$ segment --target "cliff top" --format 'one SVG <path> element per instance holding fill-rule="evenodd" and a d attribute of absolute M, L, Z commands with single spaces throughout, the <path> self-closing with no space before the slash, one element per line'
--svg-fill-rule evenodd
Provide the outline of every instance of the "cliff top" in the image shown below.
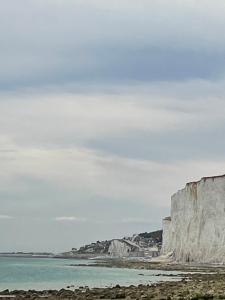
<path fill-rule="evenodd" d="M 225 174 L 221 175 L 213 176 L 206 177 L 203 177 L 198 181 L 189 182 L 185 185 L 189 186 L 187 185 L 197 184 L 201 182 L 201 181 L 205 181 L 211 179 L 213 180 L 219 178 L 225 178 Z"/>
<path fill-rule="evenodd" d="M 194 181 L 186 183 L 186 186 L 183 188 L 179 190 L 170 197 L 172 198 L 178 193 L 180 193 L 184 191 L 187 187 L 193 189 L 193 192 L 196 193 L 197 191 L 197 185 L 202 182 L 206 182 L 207 180 L 211 180 L 215 181 L 213 180 L 220 178 L 225 178 L 225 174 L 221 174 L 223 175 L 219 175 L 213 176 L 203 177 L 199 180 L 198 181 Z"/>

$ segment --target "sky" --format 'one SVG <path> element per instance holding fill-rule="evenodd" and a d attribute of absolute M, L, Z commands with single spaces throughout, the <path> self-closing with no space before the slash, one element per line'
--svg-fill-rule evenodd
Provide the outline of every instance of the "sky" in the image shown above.
<path fill-rule="evenodd" d="M 170 215 L 170 196 L 185 186 L 186 182 L 197 180 L 204 176 L 225 174 L 225 46 L 224 32 L 225 24 L 225 0 L 207 0 L 63 0 L 0 0 L 0 234 L 1 238 L 0 251 L 52 251 L 57 253 L 95 241 L 122 237 L 137 233 L 162 229 L 162 218 Z"/>

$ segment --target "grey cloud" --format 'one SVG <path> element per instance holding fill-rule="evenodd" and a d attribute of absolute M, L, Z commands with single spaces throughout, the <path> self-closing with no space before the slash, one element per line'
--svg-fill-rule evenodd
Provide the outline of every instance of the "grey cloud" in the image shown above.
<path fill-rule="evenodd" d="M 146 224 L 150 223 L 151 224 L 153 223 L 152 220 L 148 219 L 150 218 L 143 219 L 145 218 L 139 218 L 133 217 L 135 218 L 126 218 L 122 219 L 122 221 L 120 222 L 125 223 L 129 223 L 138 224 L 138 223 L 142 224 Z"/>
<path fill-rule="evenodd" d="M 1 58 L 0 85 L 1 89 L 11 90 L 23 87 L 41 87 L 51 85 L 62 85 L 73 82 L 85 85 L 89 83 L 100 85 L 104 82 L 108 84 L 122 82 L 126 83 L 131 81 L 150 82 L 158 80 L 183 80 L 196 78 L 209 79 L 215 79 L 223 77 L 225 64 L 224 57 L 225 45 L 222 41 L 224 22 L 222 11 L 225 10 L 224 3 L 218 1 L 216 5 L 209 1 L 201 7 L 196 1 L 185 1 L 182 6 L 175 0 L 169 2 L 165 1 L 144 1 L 141 5 L 134 1 L 123 1 L 107 4 L 101 1 L 88 1 L 84 4 L 80 1 L 69 1 L 65 3 L 48 1 L 36 3 L 37 1 L 29 2 L 24 0 L 19 3 L 14 1 L 1 3 Z M 212 16 L 212 8 L 215 12 Z"/>
<path fill-rule="evenodd" d="M 156 101 L 149 100 L 149 95 L 127 93 L 111 94 L 98 94 L 86 95 L 59 93 L 35 95 L 34 91 L 30 94 L 19 95 L 13 99 L 9 98 L 4 102 L 4 96 L 1 97 L 0 106 L 2 116 L 0 123 L 1 125 L 0 132 L 3 137 L 0 137 L 0 146 L 3 139 L 4 147 L 13 147 L 10 143 L 17 143 L 22 146 L 26 144 L 43 147 L 56 146 L 61 148 L 76 145 L 84 145 L 87 141 L 92 139 L 110 135 L 118 135 L 140 129 L 140 130 L 158 132 L 165 129 L 172 130 L 178 126 L 182 127 L 187 125 L 192 115 L 181 111 L 178 113 L 172 109 L 165 107 Z M 14 146 L 14 151 L 20 151 L 18 145 Z"/>
<path fill-rule="evenodd" d="M 150 1 L 122 0 L 109 1 L 101 0 L 33 0 L 11 1 L 0 2 L 0 90 L 0 196 L 2 224 L 7 224 L 7 229 L 0 225 L 1 251 L 25 250 L 65 250 L 100 239 L 107 239 L 161 228 L 161 218 L 169 213 L 170 195 L 183 186 L 186 181 L 196 180 L 203 176 L 224 173 L 225 158 L 224 154 L 225 108 L 224 60 L 225 44 L 223 37 L 225 4 L 223 0 L 216 1 L 206 0 L 169 1 L 165 0 Z"/>
<path fill-rule="evenodd" d="M 83 63 L 79 61 L 79 56 L 75 51 L 69 58 L 59 57 L 54 62 L 54 56 L 34 58 L 31 63 L 27 63 L 23 57 L 18 57 L 19 63 L 11 61 L 13 65 L 12 70 L 8 76 L 6 71 L 9 66 L 2 63 L 1 86 L 2 89 L 9 89 L 30 86 L 62 85 L 72 82 L 78 82 L 83 85 L 93 83 L 96 85 L 101 85 L 103 81 L 107 84 L 112 83 L 139 81 L 140 82 L 183 80 L 198 78 L 215 80 L 224 76 L 225 61 L 224 60 L 224 53 L 217 55 L 216 53 L 208 54 L 166 49 L 137 49 L 133 50 L 129 49 L 109 49 L 108 48 L 93 50 L 85 56 Z"/>
<path fill-rule="evenodd" d="M 87 219 L 83 217 L 69 216 L 59 216 L 61 217 L 56 217 L 52 220 L 54 220 L 58 222 L 86 222 L 87 220 Z"/>
<path fill-rule="evenodd" d="M 81 196 L 75 191 L 71 191 L 59 188 L 58 184 L 55 185 L 45 184 L 45 189 L 38 180 L 32 182 L 30 178 L 24 178 L 23 183 L 27 187 L 21 191 L 17 191 L 15 186 L 6 192 L 0 192 L 1 204 L 8 213 L 14 213 L 15 218 L 7 221 L 7 234 L 4 226 L 0 226 L 0 230 L 2 237 L 2 242 L 1 251 L 10 251 L 14 250 L 23 251 L 45 250 L 54 251 L 64 251 L 96 240 L 103 239 L 118 238 L 125 235 L 148 230 L 150 228 L 153 230 L 161 227 L 161 217 L 156 217 L 156 215 L 161 216 L 168 213 L 168 207 L 158 208 L 154 205 L 145 204 L 138 201 L 125 200 L 122 196 L 116 203 L 112 195 L 107 197 L 95 196 L 84 192 Z M 124 223 L 120 221 L 126 216 L 127 218 L 142 217 L 151 219 L 153 223 Z M 86 218 L 86 222 L 77 222 L 72 219 L 63 221 L 54 222 L 55 215 L 71 216 L 73 214 L 79 218 Z M 29 242 L 26 240 L 29 235 Z M 21 181 L 16 183 L 20 185 Z"/>
<path fill-rule="evenodd" d="M 13 218 L 12 216 L 6 215 L 0 215 L 0 220 L 9 220 Z"/>
<path fill-rule="evenodd" d="M 216 126 L 209 129 L 208 127 L 204 128 L 200 127 L 200 128 L 189 129 L 172 131 L 168 135 L 168 132 L 154 133 L 139 131 L 134 131 L 132 134 L 113 137 L 90 141 L 87 145 L 92 148 L 114 154 L 120 156 L 136 159 L 145 158 L 143 159 L 170 162 L 175 162 L 179 160 L 200 159 L 223 159 L 225 156 L 224 152 L 225 142 L 224 140 L 225 124 L 220 124 L 220 126 Z M 210 137 L 210 143 L 209 140 L 209 135 Z"/>

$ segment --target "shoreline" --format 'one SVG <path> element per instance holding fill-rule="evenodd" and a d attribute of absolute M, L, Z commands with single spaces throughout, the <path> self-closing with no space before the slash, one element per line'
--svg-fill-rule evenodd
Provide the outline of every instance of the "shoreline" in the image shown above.
<path fill-rule="evenodd" d="M 0 292 L 0 299 L 46 299 L 73 299 L 77 300 L 118 299 L 125 299 L 129 300 L 134 299 L 159 299 L 163 300 L 180 299 L 190 299 L 194 300 L 201 299 L 225 299 L 225 267 L 221 266 L 207 265 L 203 266 L 186 264 L 186 265 L 175 264 L 155 263 L 128 261 L 104 261 L 93 264 L 90 266 L 125 268 L 153 270 L 181 271 L 183 274 L 172 275 L 175 277 L 180 276 L 181 280 L 177 281 L 167 281 L 155 283 L 124 286 L 117 285 L 113 287 L 97 288 L 82 287 L 76 288 L 73 286 L 68 286 L 67 289 L 53 290 L 45 290 L 41 291 L 29 290 L 28 291 L 18 290 L 11 291 L 7 290 Z M 85 265 L 89 267 L 90 265 Z"/>
<path fill-rule="evenodd" d="M 166 271 L 197 272 L 203 272 L 203 273 L 207 272 L 223 270 L 224 270 L 225 273 L 225 265 L 221 265 L 217 264 L 214 265 L 210 264 L 192 264 L 190 263 L 184 264 L 172 262 L 162 262 L 144 261 L 120 259 L 109 259 L 105 260 L 96 260 L 92 263 L 86 264 L 70 264 L 70 266 L 93 267 L 119 268 L 133 269 L 144 270 L 159 270 Z"/>
<path fill-rule="evenodd" d="M 11 291 L 6 290 L 1 292 L 0 293 L 1 298 L 5 299 L 9 298 L 20 299 L 41 299 L 45 298 L 50 299 L 74 299 L 78 300 L 103 299 L 125 299 L 129 300 L 134 299 L 159 299 L 163 300 L 180 299 L 190 299 L 194 300 L 201 299 L 225 299 L 225 273 L 221 274 L 208 274 L 190 274 L 185 278 L 180 281 L 167 281 L 158 283 L 143 285 L 145 284 L 140 284 L 137 286 L 131 285 L 127 287 L 117 285 L 113 287 L 99 288 L 95 288 L 81 287 L 73 290 L 69 289 L 34 291 L 36 290 L 23 291 L 19 290 Z"/>

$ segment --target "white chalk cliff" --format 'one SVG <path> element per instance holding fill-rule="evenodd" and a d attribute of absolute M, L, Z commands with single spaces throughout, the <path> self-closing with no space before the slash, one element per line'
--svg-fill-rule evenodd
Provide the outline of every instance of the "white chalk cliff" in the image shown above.
<path fill-rule="evenodd" d="M 124 240 L 123 239 L 121 240 L 113 239 L 115 240 L 112 240 L 109 247 L 108 252 L 111 256 L 118 257 L 123 257 L 130 256 L 132 252 L 134 253 L 138 253 L 136 252 L 140 251 L 140 247 L 136 244 L 130 241 Z"/>
<path fill-rule="evenodd" d="M 163 221 L 163 237 L 162 254 L 167 254 L 172 251 L 175 260 L 182 262 L 213 263 L 225 263 L 225 175 L 222 176 L 206 177 L 197 182 L 188 183 L 185 188 L 173 195 L 171 199 L 171 217 L 165 218 Z"/>

